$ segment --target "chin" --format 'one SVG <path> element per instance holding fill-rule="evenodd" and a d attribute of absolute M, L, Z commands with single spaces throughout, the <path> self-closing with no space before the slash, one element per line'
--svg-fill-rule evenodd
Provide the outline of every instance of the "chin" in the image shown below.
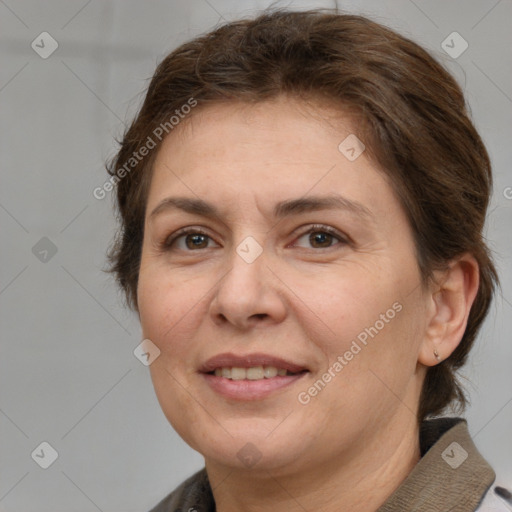
<path fill-rule="evenodd" d="M 280 429 L 279 436 L 274 428 L 280 423 L 273 420 L 271 429 L 269 426 L 269 420 L 251 418 L 237 421 L 232 421 L 227 424 L 219 420 L 226 430 L 215 422 L 207 427 L 194 432 L 186 432 L 178 431 L 179 435 L 195 450 L 203 455 L 207 461 L 229 467 L 254 471 L 263 470 L 274 470 L 291 465 L 300 457 L 304 447 L 304 437 L 297 434 L 297 428 L 287 429 Z"/>

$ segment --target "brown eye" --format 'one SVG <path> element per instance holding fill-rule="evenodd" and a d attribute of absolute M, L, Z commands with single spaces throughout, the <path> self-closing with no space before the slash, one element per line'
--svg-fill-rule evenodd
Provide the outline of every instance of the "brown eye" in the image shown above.
<path fill-rule="evenodd" d="M 329 247 L 332 243 L 334 237 L 331 234 L 323 232 L 314 232 L 309 234 L 309 241 L 313 247 Z"/>
<path fill-rule="evenodd" d="M 294 245 L 302 247 L 317 249 L 326 249 L 339 244 L 343 245 L 343 244 L 347 243 L 343 236 L 334 231 L 333 229 L 326 226 L 313 226 L 305 233 L 299 237 Z M 306 240 L 306 246 L 299 242 L 302 240 Z"/>
<path fill-rule="evenodd" d="M 179 231 L 167 239 L 163 244 L 163 249 L 166 251 L 170 251 L 178 249 L 186 252 L 190 252 L 196 250 L 210 248 L 213 240 L 209 235 L 197 229 L 184 229 Z"/>
<path fill-rule="evenodd" d="M 209 236 L 202 234 L 189 234 L 185 236 L 185 243 L 188 249 L 199 249 L 204 248 L 208 246 L 208 242 Z"/>

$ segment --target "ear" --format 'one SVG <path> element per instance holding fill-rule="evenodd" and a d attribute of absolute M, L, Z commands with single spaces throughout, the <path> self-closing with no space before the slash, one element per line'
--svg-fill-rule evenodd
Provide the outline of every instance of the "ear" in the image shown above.
<path fill-rule="evenodd" d="M 456 348 L 460 342 L 466 329 L 468 317 L 479 287 L 479 265 L 473 256 L 467 253 L 449 263 L 448 269 L 435 272 L 427 298 L 427 324 L 424 338 L 420 348 L 418 362 L 426 366 L 433 366 L 448 358 Z"/>

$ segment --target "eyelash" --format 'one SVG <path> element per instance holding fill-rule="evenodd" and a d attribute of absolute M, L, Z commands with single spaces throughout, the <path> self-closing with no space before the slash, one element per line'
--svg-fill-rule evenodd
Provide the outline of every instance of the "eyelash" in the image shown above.
<path fill-rule="evenodd" d="M 172 250 L 172 245 L 181 237 L 191 234 L 196 234 L 205 236 L 212 240 L 211 236 L 200 228 L 183 228 L 171 236 L 166 238 L 161 245 L 161 250 L 168 251 Z M 299 239 L 308 234 L 317 232 L 326 233 L 337 239 L 340 244 L 344 245 L 349 243 L 349 239 L 345 236 L 344 236 L 336 230 L 326 225 L 314 224 L 307 230 L 296 237 Z M 311 248 L 309 249 L 317 251 L 321 249 L 331 249 L 337 245 L 335 244 L 328 247 L 317 249 L 319 248 Z M 186 250 L 186 252 L 196 252 L 193 250 Z M 197 249 L 199 252 L 201 249 Z"/>

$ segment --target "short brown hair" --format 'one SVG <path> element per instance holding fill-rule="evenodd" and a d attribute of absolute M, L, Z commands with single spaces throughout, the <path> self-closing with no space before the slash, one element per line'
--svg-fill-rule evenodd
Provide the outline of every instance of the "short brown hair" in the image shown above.
<path fill-rule="evenodd" d="M 428 52 L 412 41 L 365 17 L 327 9 L 296 12 L 283 9 L 266 10 L 255 18 L 228 23 L 177 48 L 159 64 L 151 81 L 141 109 L 122 139 L 119 152 L 107 167 L 111 176 L 119 178 L 118 170 L 143 146 L 154 131 L 192 98 L 202 106 L 221 101 L 261 102 L 281 95 L 323 99 L 357 114 L 357 134 L 366 146 L 366 153 L 387 175 L 405 210 L 414 233 L 418 264 L 425 284 L 432 278 L 434 270 L 446 268 L 446 263 L 468 251 L 479 262 L 480 284 L 462 340 L 450 357 L 428 370 L 421 395 L 418 419 L 437 414 L 456 400 L 463 409 L 467 400 L 454 372 L 463 365 L 491 303 L 498 277 L 482 234 L 492 187 L 491 165 L 487 151 L 468 114 L 463 93 L 456 81 Z M 129 306 L 137 310 L 137 286 L 142 246 L 146 203 L 154 159 L 159 147 L 159 142 L 149 156 L 139 162 L 117 182 L 116 189 L 121 228 L 109 252 L 110 268 L 124 292 Z"/>

